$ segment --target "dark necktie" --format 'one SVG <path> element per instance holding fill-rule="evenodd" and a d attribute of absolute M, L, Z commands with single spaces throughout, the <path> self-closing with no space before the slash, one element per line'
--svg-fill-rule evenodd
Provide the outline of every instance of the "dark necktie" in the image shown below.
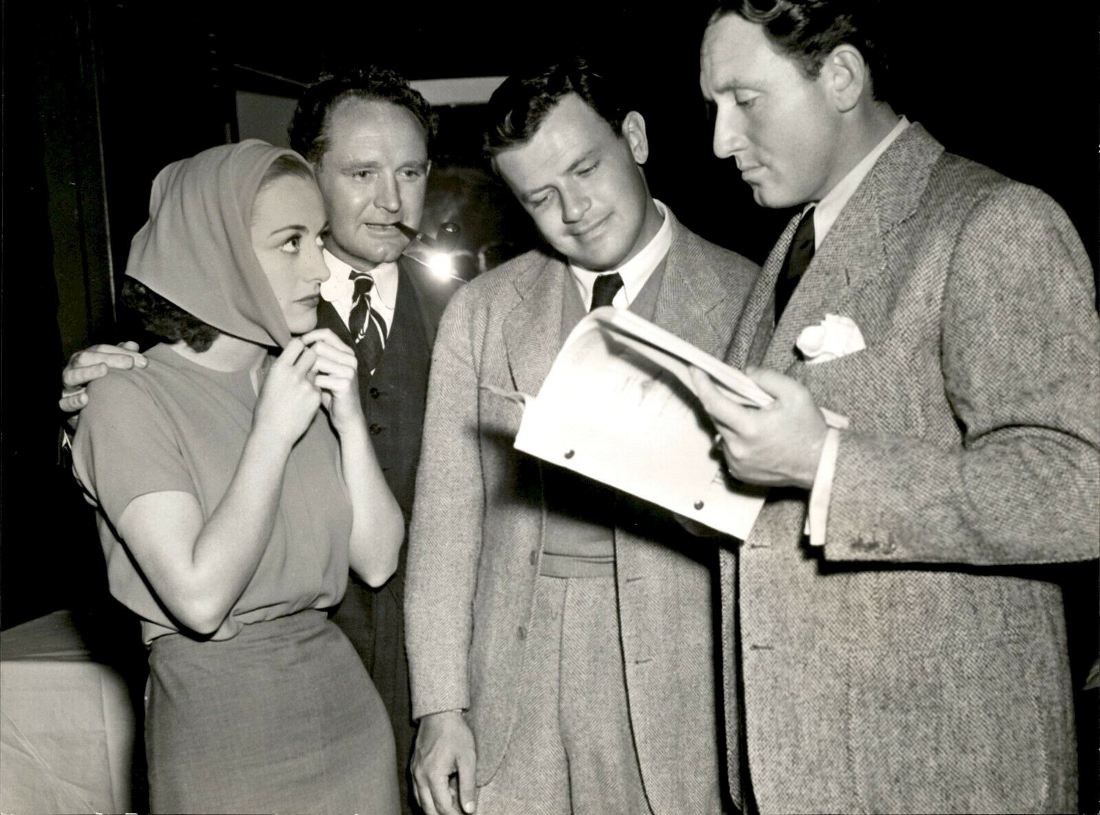
<path fill-rule="evenodd" d="M 368 372 L 373 373 L 380 362 L 387 335 L 387 327 L 384 319 L 371 305 L 370 293 L 374 285 L 373 277 L 369 273 L 352 271 L 349 276 L 354 284 L 352 307 L 349 317 L 349 329 L 358 353 L 366 364 Z"/>
<path fill-rule="evenodd" d="M 602 306 L 611 305 L 616 294 L 624 285 L 623 281 L 618 272 L 598 276 L 594 283 L 590 311 Z"/>
<path fill-rule="evenodd" d="M 815 247 L 815 238 L 813 216 L 814 208 L 810 207 L 803 216 L 793 237 L 776 282 L 775 311 L 775 319 L 777 324 L 803 274 L 813 258 Z"/>

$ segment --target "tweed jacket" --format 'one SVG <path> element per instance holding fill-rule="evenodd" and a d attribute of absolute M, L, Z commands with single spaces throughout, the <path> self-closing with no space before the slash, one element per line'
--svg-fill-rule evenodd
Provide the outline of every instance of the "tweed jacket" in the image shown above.
<path fill-rule="evenodd" d="M 921 126 L 913 124 L 886 150 L 840 214 L 771 335 L 774 282 L 798 221 L 794 218 L 768 258 L 727 358 L 735 366 L 754 361 L 803 381 L 818 404 L 849 416 L 851 427 L 842 432 L 823 549 L 811 549 L 802 535 L 807 493 L 775 491 L 736 558 L 722 553 L 724 676 L 730 730 L 743 717 L 752 786 L 760 812 L 1076 812 L 1075 742 L 1061 593 L 1047 564 L 1096 558 L 1100 531 L 1100 344 L 1091 265 L 1067 217 L 1048 196 L 945 151 Z M 829 313 L 850 317 L 860 327 L 867 349 L 827 362 L 809 365 L 796 354 L 796 336 Z M 730 743 L 731 772 L 738 766 L 737 745 Z"/>
<path fill-rule="evenodd" d="M 544 538 L 546 508 L 540 462 L 512 448 L 522 414 L 518 405 L 485 389 L 485 385 L 537 394 L 561 344 L 562 303 L 575 284 L 563 260 L 536 249 L 478 278 L 456 294 L 445 312 L 434 351 L 422 458 L 410 536 L 406 608 L 407 641 L 415 718 L 446 709 L 465 709 L 477 742 L 477 784 L 487 784 L 502 761 L 516 717 L 516 689 Z M 614 536 L 620 625 L 631 721 L 646 793 L 655 813 L 713 812 L 719 810 L 714 640 L 714 548 L 690 537 L 668 514 L 618 495 Z M 656 303 L 655 322 L 711 353 L 722 355 L 759 269 L 746 259 L 701 240 L 672 219 L 673 237 Z"/>

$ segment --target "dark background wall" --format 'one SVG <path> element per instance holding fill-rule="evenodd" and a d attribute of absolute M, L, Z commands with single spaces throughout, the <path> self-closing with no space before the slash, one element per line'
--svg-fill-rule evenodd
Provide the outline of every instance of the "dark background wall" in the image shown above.
<path fill-rule="evenodd" d="M 657 3 L 470 4 L 337 2 L 293 7 L 203 0 L 182 4 L 95 0 L 4 4 L 2 400 L 2 530 L 0 534 L 0 625 L 6 627 L 59 607 L 109 610 L 90 512 L 56 459 L 58 372 L 66 356 L 92 342 L 120 340 L 113 298 L 131 236 L 144 221 L 150 181 L 165 163 L 238 136 L 234 100 L 237 89 L 292 97 L 321 70 L 372 63 L 391 65 L 413 79 L 504 75 L 573 50 L 587 51 L 630 86 L 648 125 L 653 155 L 646 169 L 652 188 L 691 228 L 761 262 L 790 213 L 759 210 L 731 164 L 711 156 L 709 123 L 698 90 L 698 45 L 710 0 Z M 1096 154 L 1100 122 L 1096 6 L 1084 2 L 1019 13 L 1000 1 L 934 5 L 896 0 L 896 65 L 903 79 L 897 107 L 955 151 L 1049 192 L 1069 211 L 1096 266 L 1100 237 L 1100 169 Z M 469 177 L 477 148 L 478 108 L 444 110 L 437 185 Z M 1096 656 L 1096 565 L 1090 564 L 1070 587 L 1068 616 L 1077 642 L 1075 661 L 1084 666 Z M 520 247 L 533 239 L 523 220 L 504 214 L 500 225 Z M 1083 753 L 1095 755 L 1095 700 Z M 1086 782 L 1095 797 L 1095 764 Z"/>

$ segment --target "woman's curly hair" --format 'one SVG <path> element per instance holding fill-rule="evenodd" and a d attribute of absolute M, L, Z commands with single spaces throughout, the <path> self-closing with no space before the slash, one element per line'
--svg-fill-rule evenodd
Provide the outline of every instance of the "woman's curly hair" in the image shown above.
<path fill-rule="evenodd" d="M 121 293 L 121 304 L 139 316 L 144 330 L 157 337 L 172 342 L 184 341 L 194 352 L 201 353 L 207 351 L 219 333 L 217 329 L 193 316 L 133 278 L 125 278 Z"/>

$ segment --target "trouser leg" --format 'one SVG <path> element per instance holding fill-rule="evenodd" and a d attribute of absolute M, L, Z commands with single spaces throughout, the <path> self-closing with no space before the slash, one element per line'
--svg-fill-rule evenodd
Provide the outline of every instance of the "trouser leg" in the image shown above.
<path fill-rule="evenodd" d="M 643 815 L 650 812 L 642 781 L 629 717 L 624 664 L 620 638 L 616 588 L 614 577 L 569 578 L 562 625 L 561 686 L 562 734 L 568 761 L 573 812 L 579 815 Z"/>
<path fill-rule="evenodd" d="M 517 689 L 516 720 L 503 761 L 488 784 L 478 790 L 477 815 L 567 815 L 571 812 L 569 793 L 569 775 L 559 727 L 560 651 L 563 602 L 567 580 L 540 576 L 536 580 L 532 612 Z"/>

